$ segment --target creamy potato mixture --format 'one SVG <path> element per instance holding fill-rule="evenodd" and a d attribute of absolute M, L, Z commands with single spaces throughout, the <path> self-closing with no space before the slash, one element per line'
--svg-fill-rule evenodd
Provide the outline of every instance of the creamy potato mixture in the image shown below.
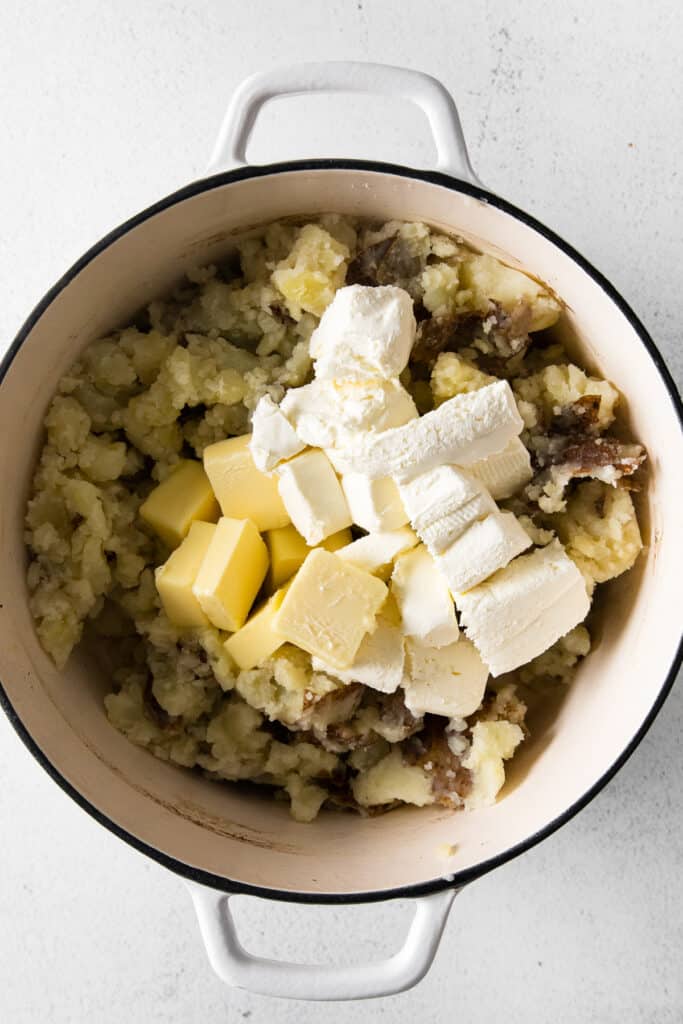
<path fill-rule="evenodd" d="M 374 224 L 328 214 L 314 221 L 274 223 L 242 239 L 226 263 L 194 270 L 168 299 L 153 302 L 128 326 L 92 343 L 60 382 L 45 419 L 46 436 L 25 518 L 31 607 L 41 644 L 61 669 L 80 640 L 90 637 L 108 653 L 112 688 L 104 703 L 112 725 L 157 756 L 215 779 L 256 783 L 289 802 L 295 819 L 310 822 L 323 806 L 373 814 L 404 804 L 475 808 L 493 803 L 505 780 L 505 763 L 525 739 L 528 707 L 569 685 L 577 664 L 591 650 L 586 618 L 596 587 L 632 568 L 642 544 L 631 495 L 645 452 L 612 433 L 619 392 L 573 363 L 552 330 L 563 309 L 544 285 L 421 223 Z"/>

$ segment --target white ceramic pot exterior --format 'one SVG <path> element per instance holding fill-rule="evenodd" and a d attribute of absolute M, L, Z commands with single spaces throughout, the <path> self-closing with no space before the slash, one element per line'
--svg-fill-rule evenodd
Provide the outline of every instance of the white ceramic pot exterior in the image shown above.
<path fill-rule="evenodd" d="M 220 129 L 207 169 L 207 175 L 247 165 L 247 145 L 262 106 L 274 99 L 309 94 L 338 92 L 366 95 L 381 95 L 412 103 L 420 108 L 428 120 L 437 153 L 436 170 L 457 177 L 474 184 L 481 184 L 471 164 L 457 108 L 452 97 L 440 82 L 424 73 L 387 65 L 353 62 L 325 62 L 276 68 L 256 74 L 243 81 L 233 96 Z"/>
<path fill-rule="evenodd" d="M 628 756 L 660 707 L 679 662 L 680 627 L 677 603 L 683 560 L 678 534 L 683 496 L 680 402 L 660 358 L 635 316 L 604 280 L 564 243 L 524 214 L 476 187 L 453 101 L 437 82 L 418 73 L 363 65 L 312 65 L 253 78 L 238 90 L 212 159 L 212 171 L 244 160 L 247 138 L 261 104 L 274 95 L 342 89 L 383 92 L 417 101 L 431 120 L 441 166 L 460 179 L 387 165 L 339 161 L 304 162 L 223 173 L 192 185 L 133 219 L 95 247 L 48 294 L 21 331 L 4 364 L 0 387 L 0 478 L 4 483 L 0 514 L 0 675 L 4 707 L 28 746 L 70 794 L 118 835 L 188 878 L 212 964 L 226 981 L 264 993 L 303 998 L 355 998 L 387 994 L 416 983 L 431 963 L 454 890 L 546 836 L 586 803 Z M 604 589 L 594 628 L 594 647 L 562 704 L 514 760 L 503 798 L 495 807 L 455 816 L 442 808 L 404 809 L 374 820 L 327 813 L 307 827 L 291 821 L 284 805 L 238 787 L 211 785 L 132 746 L 108 724 L 101 701 L 108 685 L 92 653 L 80 651 L 60 674 L 39 646 L 28 610 L 22 523 L 35 459 L 42 440 L 42 421 L 56 382 L 87 343 L 130 318 L 141 306 L 171 287 L 188 268 L 224 254 L 236 232 L 284 216 L 333 211 L 376 219 L 421 219 L 464 236 L 469 242 L 545 280 L 568 304 L 563 329 L 569 348 L 581 363 L 612 380 L 625 396 L 621 425 L 649 450 L 647 486 L 638 501 L 646 548 L 633 571 Z M 359 901 L 404 896 L 423 898 L 402 952 L 383 964 L 346 971 L 261 962 L 240 948 L 223 893 L 247 892 L 305 901 Z M 456 843 L 454 857 L 446 865 L 438 848 Z"/>

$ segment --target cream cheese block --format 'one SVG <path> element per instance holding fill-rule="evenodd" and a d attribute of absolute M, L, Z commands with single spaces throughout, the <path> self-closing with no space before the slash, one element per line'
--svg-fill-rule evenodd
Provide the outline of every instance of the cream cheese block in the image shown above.
<path fill-rule="evenodd" d="M 532 541 L 512 513 L 497 511 L 474 523 L 449 547 L 434 560 L 447 582 L 452 594 L 466 592 L 505 566 L 514 558 L 531 545 Z"/>
<path fill-rule="evenodd" d="M 331 460 L 339 473 L 358 472 L 374 478 L 390 476 L 402 483 L 440 464 L 469 465 L 504 449 L 512 438 L 521 432 L 523 425 L 509 384 L 501 379 L 474 392 L 454 396 L 432 411 L 405 425 L 390 429 L 371 437 L 359 434 L 341 451 L 329 451 Z"/>
<path fill-rule="evenodd" d="M 406 669 L 403 683 L 406 707 L 415 715 L 429 713 L 452 718 L 466 717 L 478 709 L 484 696 L 489 670 L 474 645 L 462 637 L 457 643 L 435 648 L 409 637 L 406 643 Z"/>
<path fill-rule="evenodd" d="M 316 376 L 338 380 L 368 378 L 396 378 L 407 365 L 416 331 L 412 297 L 404 290 L 394 286 L 369 287 L 360 285 L 351 285 L 338 290 L 322 316 L 319 324 L 310 339 L 310 352 L 315 361 Z"/>
<path fill-rule="evenodd" d="M 298 532 L 302 535 L 309 546 L 315 546 L 329 536 L 350 526 L 352 521 L 341 485 L 325 453 L 318 449 L 310 449 L 280 465 L 277 469 L 279 495 L 288 515 Z"/>
<path fill-rule="evenodd" d="M 352 473 L 342 477 L 341 482 L 353 522 L 370 533 L 395 530 L 406 524 L 409 519 L 400 497 L 398 487 L 390 477 L 371 479 L 363 474 Z"/>
<path fill-rule="evenodd" d="M 503 450 L 473 464 L 468 467 L 468 472 L 484 486 L 495 500 L 501 500 L 512 496 L 531 480 L 533 476 L 529 452 L 518 437 L 514 437 Z"/>
<path fill-rule="evenodd" d="M 415 530 L 433 555 L 439 554 L 447 548 L 474 522 L 497 510 L 496 504 L 486 490 L 468 473 L 454 466 L 442 465 L 421 474 L 399 486 L 399 493 Z"/>
<path fill-rule="evenodd" d="M 471 525 L 497 511 L 496 504 L 487 492 L 482 492 L 458 510 L 454 511 L 419 530 L 419 535 L 434 557 L 440 555 L 454 543 Z"/>
<path fill-rule="evenodd" d="M 495 634 L 500 642 L 504 642 L 528 627 L 541 611 L 553 603 L 572 587 L 580 574 L 575 564 L 567 555 L 561 543 L 556 539 L 549 544 L 517 558 L 495 577 L 465 593 L 455 593 L 455 600 L 468 636 L 476 642 L 479 637 Z"/>
<path fill-rule="evenodd" d="M 581 622 L 588 613 L 591 603 L 582 577 L 553 604 L 547 608 L 523 631 L 501 645 L 479 641 L 481 653 L 485 657 L 494 676 L 499 676 L 529 662 L 549 648 L 554 643 Z"/>
<path fill-rule="evenodd" d="M 336 551 L 339 557 L 361 569 L 374 574 L 383 567 L 391 564 L 402 553 L 416 546 L 418 542 L 418 537 L 412 529 L 406 526 L 393 531 L 379 531 L 360 538 Z"/>
<path fill-rule="evenodd" d="M 475 644 L 495 676 L 511 670 L 539 655 L 585 618 L 591 605 L 580 571 L 567 555 L 559 541 L 555 540 L 548 545 L 516 559 L 492 578 L 466 593 L 456 594 L 456 600 L 467 635 Z"/>
<path fill-rule="evenodd" d="M 301 387 L 288 390 L 279 407 L 282 414 L 291 425 L 300 439 L 310 446 L 322 448 L 343 448 L 354 443 L 357 435 L 371 435 L 401 426 L 417 418 L 418 412 L 411 396 L 397 380 L 383 380 L 339 381 L 323 379 L 316 379 Z"/>
<path fill-rule="evenodd" d="M 305 444 L 297 435 L 292 425 L 269 395 L 265 395 L 259 400 L 252 417 L 252 433 L 249 445 L 254 463 L 261 472 L 269 472 L 280 462 L 297 454 L 304 449 Z"/>
<path fill-rule="evenodd" d="M 409 480 L 399 485 L 400 496 L 413 527 L 417 530 L 461 508 L 482 492 L 481 485 L 468 474 L 451 465 L 440 465 L 414 476 Z"/>
<path fill-rule="evenodd" d="M 397 557 L 391 579 L 391 592 L 396 600 L 400 612 L 403 632 L 407 637 L 413 637 L 435 647 L 452 644 L 458 640 L 459 634 L 454 604 L 446 582 L 432 557 L 424 546 L 421 545 Z"/>

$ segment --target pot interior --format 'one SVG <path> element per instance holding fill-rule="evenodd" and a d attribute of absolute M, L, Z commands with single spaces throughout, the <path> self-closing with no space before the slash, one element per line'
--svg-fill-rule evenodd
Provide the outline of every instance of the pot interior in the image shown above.
<path fill-rule="evenodd" d="M 183 864 L 248 885 L 309 894 L 362 893 L 408 886 L 474 867 L 512 848 L 562 816 L 614 764 L 649 715 L 675 658 L 680 636 L 677 600 L 683 558 L 677 537 L 683 494 L 683 446 L 675 407 L 654 363 L 629 320 L 595 280 L 556 244 L 506 211 L 457 190 L 383 170 L 314 168 L 289 170 L 212 186 L 143 218 L 78 269 L 34 322 L 0 386 L 3 500 L 0 510 L 0 678 L 16 714 L 50 763 L 86 800 L 120 828 Z M 225 254 L 236 231 L 282 217 L 333 211 L 378 219 L 424 220 L 461 235 L 471 244 L 543 279 L 568 305 L 562 328 L 579 363 L 611 380 L 624 395 L 619 421 L 649 452 L 648 484 L 638 503 L 646 547 L 633 571 L 604 588 L 594 629 L 594 648 L 567 694 L 517 756 L 497 806 L 465 814 L 437 808 L 403 809 L 371 820 L 329 811 L 307 826 L 292 821 L 285 806 L 244 786 L 218 785 L 160 761 L 131 744 L 108 724 L 101 699 L 109 687 L 101 667 L 85 652 L 77 652 L 63 673 L 58 673 L 37 642 L 28 608 L 22 522 L 34 464 L 42 439 L 42 420 L 58 379 L 88 342 L 125 322 L 144 304 L 168 290 L 189 269 Z M 455 846 L 453 858 L 443 860 L 442 844 Z"/>

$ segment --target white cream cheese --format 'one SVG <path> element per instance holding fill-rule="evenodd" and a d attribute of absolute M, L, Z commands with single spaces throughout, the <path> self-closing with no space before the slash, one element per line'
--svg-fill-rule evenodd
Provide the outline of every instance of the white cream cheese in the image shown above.
<path fill-rule="evenodd" d="M 310 352 L 316 363 L 316 377 L 338 380 L 357 380 L 363 378 L 396 379 L 407 365 L 415 335 L 416 325 L 411 296 L 404 290 L 394 286 L 372 287 L 352 285 L 338 290 L 311 337 Z"/>
<path fill-rule="evenodd" d="M 408 516 L 403 506 L 397 485 L 388 477 L 373 480 L 362 474 L 353 473 L 343 476 L 341 481 L 353 522 L 370 533 L 397 529 L 408 522 Z"/>
<path fill-rule="evenodd" d="M 279 407 L 294 428 L 298 437 L 308 445 L 325 449 L 344 448 L 355 443 L 360 435 L 370 441 L 375 434 L 403 425 L 417 418 L 418 412 L 411 397 L 398 381 L 386 380 L 339 381 L 316 379 L 304 386 L 287 391 Z"/>
<path fill-rule="evenodd" d="M 415 546 L 418 542 L 417 536 L 412 529 L 406 526 L 393 531 L 381 531 L 364 536 L 337 550 L 338 556 L 359 568 L 374 574 L 383 567 L 393 562 L 399 555 Z"/>
<path fill-rule="evenodd" d="M 474 523 L 449 547 L 436 558 L 436 564 L 444 576 L 452 594 L 467 591 L 506 565 L 533 543 L 513 513 L 497 511 Z"/>
<path fill-rule="evenodd" d="M 286 417 L 269 395 L 264 395 L 259 401 L 254 411 L 252 419 L 252 434 L 249 446 L 254 463 L 261 472 L 269 472 L 280 462 L 301 452 L 305 446 Z"/>
<path fill-rule="evenodd" d="M 459 635 L 453 600 L 446 581 L 439 571 L 432 557 L 424 546 L 419 546 L 399 556 L 396 561 L 391 579 L 391 592 L 395 598 L 401 614 L 402 628 L 405 636 L 417 638 L 427 644 L 438 647 L 456 642 Z"/>
<path fill-rule="evenodd" d="M 462 622 L 468 636 L 475 644 L 494 675 L 499 675 L 529 661 L 540 654 L 585 618 L 591 605 L 581 573 L 556 539 L 548 545 L 516 559 L 490 579 L 466 593 L 455 594 Z"/>
<path fill-rule="evenodd" d="M 412 422 L 370 437 L 359 435 L 342 451 L 329 453 L 335 468 L 341 473 L 358 472 L 373 478 L 392 476 L 400 483 L 443 463 L 463 465 L 476 462 L 504 449 L 510 440 L 521 432 L 523 425 L 508 381 L 498 381 L 477 391 L 456 396 Z"/>
<path fill-rule="evenodd" d="M 331 465 L 324 452 L 317 449 L 310 449 L 282 464 L 277 469 L 279 494 L 293 524 L 309 546 L 315 546 L 331 535 L 351 525 L 352 521 L 341 486 Z"/>
<path fill-rule="evenodd" d="M 478 480 L 490 493 L 495 500 L 501 500 L 510 497 L 532 479 L 532 471 L 529 452 L 518 437 L 514 437 L 503 450 L 469 466 L 467 471 Z"/>

